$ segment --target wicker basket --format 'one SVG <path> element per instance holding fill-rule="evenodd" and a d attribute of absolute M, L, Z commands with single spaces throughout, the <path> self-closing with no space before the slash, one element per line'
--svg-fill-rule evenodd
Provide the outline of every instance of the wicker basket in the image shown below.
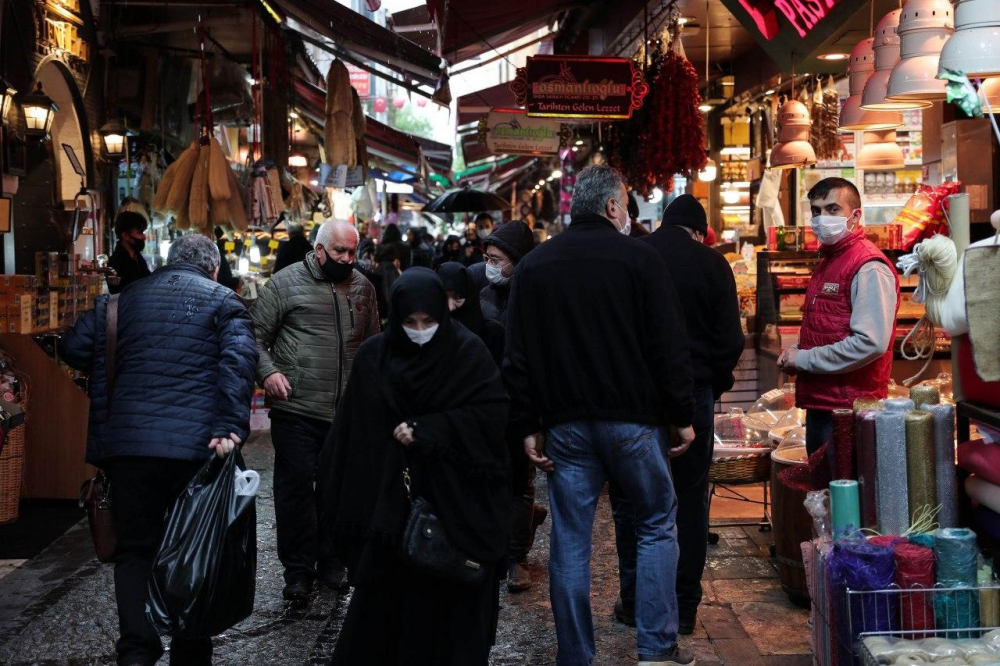
<path fill-rule="evenodd" d="M 26 426 L 26 421 L 9 432 L 7 441 L 0 454 L 0 524 L 16 521 L 19 516 L 19 507 L 24 467 L 25 436 Z M 20 404 L 27 416 L 28 402 L 27 382 L 22 377 L 21 381 L 23 398 Z"/>
<path fill-rule="evenodd" d="M 756 483 L 770 480 L 771 448 L 762 448 L 760 453 L 713 459 L 709 471 L 709 481 L 714 484 L 733 485 Z"/>

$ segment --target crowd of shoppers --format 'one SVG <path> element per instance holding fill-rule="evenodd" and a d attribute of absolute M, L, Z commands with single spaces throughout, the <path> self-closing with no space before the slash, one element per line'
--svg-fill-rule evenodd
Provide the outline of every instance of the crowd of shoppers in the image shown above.
<path fill-rule="evenodd" d="M 549 571 L 559 664 L 590 664 L 596 655 L 590 600 L 590 561 L 595 510 L 605 484 L 609 484 L 620 561 L 621 593 L 615 616 L 636 626 L 639 664 L 693 664 L 676 635 L 692 631 L 699 601 L 708 525 L 707 476 L 712 454 L 713 402 L 733 384 L 732 372 L 743 346 L 734 279 L 724 257 L 702 243 L 708 230 L 705 212 L 693 197 L 681 196 L 669 205 L 660 230 L 635 241 L 638 207 L 618 170 L 596 165 L 578 173 L 568 230 L 537 246 L 535 232 L 520 220 L 497 224 L 486 214 L 436 249 L 426 233 L 388 225 L 379 244 L 361 238 L 347 221 L 322 224 L 311 246 L 295 224 L 279 256 L 281 264 L 249 310 L 236 294 L 216 283 L 220 259 L 217 245 L 200 236 L 184 236 L 172 245 L 167 266 L 122 288 L 115 373 L 106 370 L 106 329 L 111 303 L 105 298 L 68 333 L 62 347 L 67 362 L 90 373 L 93 404 L 88 458 L 112 476 L 122 542 L 115 577 L 121 627 L 119 663 L 154 663 L 163 650 L 143 611 L 145 583 L 171 500 L 185 485 L 211 448 L 221 456 L 246 440 L 253 383 L 263 386 L 270 408 L 278 555 L 283 567 L 285 600 L 307 603 L 315 581 L 353 593 L 333 659 L 336 664 L 486 664 L 496 636 L 500 584 L 515 593 L 531 586 L 526 560 L 547 510 L 535 504 L 535 469 L 546 472 L 552 522 Z M 212 643 L 207 639 L 173 642 L 171 663 L 208 663 Z M 126 217 L 121 223 L 120 259 L 141 260 L 143 223 Z M 150 399 L 140 384 L 156 362 L 158 399 Z M 143 433 L 165 418 L 173 421 L 153 443 Z M 423 539 L 434 548 L 412 548 L 413 539 Z"/>

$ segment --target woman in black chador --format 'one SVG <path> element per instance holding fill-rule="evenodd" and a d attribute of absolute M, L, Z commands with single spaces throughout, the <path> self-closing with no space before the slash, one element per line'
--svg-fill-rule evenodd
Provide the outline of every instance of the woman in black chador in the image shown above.
<path fill-rule="evenodd" d="M 501 569 L 509 538 L 509 465 L 503 436 L 507 418 L 507 400 L 496 364 L 480 338 L 451 320 L 443 281 L 428 268 L 413 268 L 404 272 L 392 287 L 388 330 L 366 341 L 359 350 L 321 461 L 324 505 L 321 518 L 338 554 L 347 562 L 354 591 L 332 662 L 340 666 L 427 665 L 486 666 L 495 634 Z M 459 551 L 488 569 L 486 580 L 472 585 L 418 572 L 402 558 L 400 545 L 410 506 L 403 477 L 406 468 L 412 481 L 412 496 L 427 499 L 442 522 L 446 535 Z"/>

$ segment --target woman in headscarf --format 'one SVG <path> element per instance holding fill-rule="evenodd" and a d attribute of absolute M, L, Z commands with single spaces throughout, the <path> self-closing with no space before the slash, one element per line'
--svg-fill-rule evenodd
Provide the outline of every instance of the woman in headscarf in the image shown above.
<path fill-rule="evenodd" d="M 478 288 L 468 268 L 457 262 L 446 262 L 436 270 L 443 283 L 448 300 L 448 306 L 452 319 L 459 322 L 481 339 L 486 345 L 498 367 L 502 364 L 504 341 L 504 329 L 498 322 L 484 318 L 480 304 Z"/>
<path fill-rule="evenodd" d="M 343 666 L 438 665 L 486 666 L 495 633 L 501 563 L 507 548 L 510 517 L 509 463 L 503 435 L 507 419 L 507 399 L 496 365 L 481 340 L 450 317 L 444 284 L 431 270 L 419 266 L 403 273 L 392 287 L 388 330 L 366 341 L 359 350 L 321 461 L 324 505 L 320 516 L 340 557 L 348 564 L 350 580 L 355 588 L 332 662 Z M 401 536 L 411 507 L 402 476 L 408 468 L 413 496 L 428 500 L 455 549 L 488 568 L 487 581 L 471 585 L 429 576 L 412 567 L 400 557 Z"/>
<path fill-rule="evenodd" d="M 459 262 L 461 258 L 461 243 L 459 237 L 455 235 L 449 235 L 443 244 L 441 252 L 435 259 L 433 265 L 435 270 L 443 264 L 447 262 Z"/>

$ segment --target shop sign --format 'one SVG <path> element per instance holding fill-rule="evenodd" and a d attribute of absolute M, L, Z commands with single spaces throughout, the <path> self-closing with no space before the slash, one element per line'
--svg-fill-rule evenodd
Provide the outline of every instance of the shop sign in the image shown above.
<path fill-rule="evenodd" d="M 321 164 L 320 183 L 323 187 L 330 187 L 339 189 L 356 187 L 364 185 L 363 168 L 359 165 L 350 169 L 347 165 L 341 165 L 333 166 L 326 164 Z"/>
<path fill-rule="evenodd" d="M 494 109 L 482 118 L 479 125 L 479 140 L 493 154 L 537 155 L 556 154 L 560 148 L 565 146 L 572 134 L 569 128 L 555 120 L 528 117 L 524 110 L 514 109 Z"/>
<path fill-rule="evenodd" d="M 777 12 L 781 13 L 793 27 L 799 36 L 803 38 L 838 4 L 839 0 L 739 0 L 740 5 L 747 11 L 757 29 L 766 40 L 770 41 L 777 35 L 780 29 L 778 23 Z"/>
<path fill-rule="evenodd" d="M 352 86 L 357 92 L 360 98 L 365 99 L 370 95 L 370 83 L 371 77 L 369 72 L 350 64 L 346 64 Z"/>
<path fill-rule="evenodd" d="M 603 120 L 618 120 L 631 118 L 632 112 L 640 108 L 649 89 L 640 70 L 636 69 L 631 59 L 600 57 L 570 56 L 535 56 L 527 58 L 526 67 L 518 69 L 517 77 L 510 85 L 519 106 L 525 107 L 527 116 Z"/>
<path fill-rule="evenodd" d="M 84 20 L 79 0 L 40 0 L 33 8 L 33 18 L 35 25 L 35 43 L 40 54 L 55 57 L 66 63 L 72 70 L 82 73 L 90 62 L 90 45 L 84 37 Z"/>

